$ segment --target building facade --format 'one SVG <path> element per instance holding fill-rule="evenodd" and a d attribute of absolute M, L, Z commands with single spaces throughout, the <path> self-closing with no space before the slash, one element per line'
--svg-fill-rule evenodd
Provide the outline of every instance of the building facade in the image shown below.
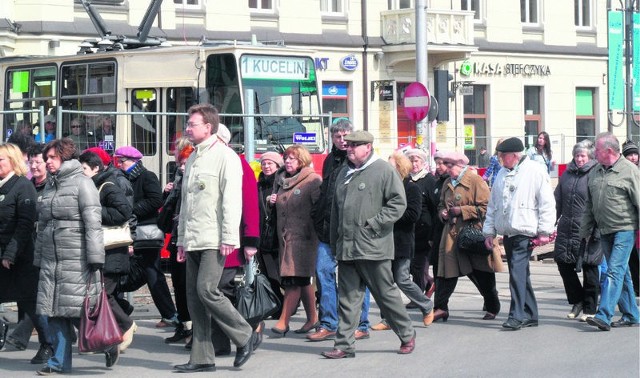
<path fill-rule="evenodd" d="M 427 139 L 437 142 L 437 148 L 464 151 L 474 162 L 481 145 L 492 151 L 499 137 L 520 136 L 529 144 L 533 143 L 541 130 L 550 133 L 555 160 L 559 163 L 569 162 L 572 144 L 610 128 L 622 139 L 626 138 L 624 127 L 610 127 L 607 115 L 607 10 L 605 0 L 548 1 L 541 0 L 426 0 L 426 23 L 428 46 L 428 88 L 441 104 L 438 119 Z M 280 41 L 287 45 L 311 50 L 322 86 L 323 111 L 351 119 L 357 128 L 366 128 L 378 137 L 377 147 L 383 153 L 416 141 L 415 124 L 407 119 L 403 110 L 404 89 L 416 79 L 416 13 L 414 0 L 258 0 L 236 1 L 200 0 L 164 0 L 149 35 L 172 45 L 194 45 L 203 40 L 258 41 Z M 84 40 L 100 36 L 79 0 L 49 0 L 41 1 L 13 0 L 2 4 L 0 13 L 0 56 L 74 55 Z M 100 14 L 113 35 L 135 36 L 151 1 L 115 0 L 92 0 L 92 5 Z"/>

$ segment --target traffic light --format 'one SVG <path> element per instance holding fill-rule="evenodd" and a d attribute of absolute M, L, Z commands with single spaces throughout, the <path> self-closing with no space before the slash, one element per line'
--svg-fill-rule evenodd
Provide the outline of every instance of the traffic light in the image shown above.
<path fill-rule="evenodd" d="M 454 97 L 454 93 L 450 89 L 449 81 L 453 80 L 453 76 L 446 70 L 434 70 L 434 79 L 435 95 L 438 105 L 438 110 L 437 121 L 449 121 L 449 102 L 450 98 Z"/>

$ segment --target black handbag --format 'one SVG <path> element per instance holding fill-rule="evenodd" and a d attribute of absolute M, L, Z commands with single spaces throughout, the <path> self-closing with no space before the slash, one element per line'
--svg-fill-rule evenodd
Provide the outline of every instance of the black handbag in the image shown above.
<path fill-rule="evenodd" d="M 456 243 L 457 243 L 458 250 L 465 253 L 486 256 L 491 255 L 492 250 L 486 248 L 485 243 L 484 245 L 485 239 L 481 229 L 476 228 L 473 224 L 464 225 L 458 234 Z M 484 222 L 481 215 L 479 219 L 481 225 Z M 481 211 L 476 207 L 478 215 Z"/>
<path fill-rule="evenodd" d="M 272 289 L 267 277 L 258 271 L 254 276 L 253 284 L 239 283 L 236 288 L 236 308 L 246 321 L 253 327 L 278 311 L 281 305 L 280 301 Z"/>
<path fill-rule="evenodd" d="M 131 255 L 129 258 L 129 270 L 128 274 L 121 275 L 118 284 L 118 288 L 120 292 L 132 292 L 137 290 L 141 287 L 147 283 L 147 279 L 146 272 L 143 266 L 142 262 L 143 256 Z"/>

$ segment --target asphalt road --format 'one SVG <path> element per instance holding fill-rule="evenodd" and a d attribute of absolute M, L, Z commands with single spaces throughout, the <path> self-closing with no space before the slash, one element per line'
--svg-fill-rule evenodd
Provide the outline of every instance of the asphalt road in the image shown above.
<path fill-rule="evenodd" d="M 268 321 L 263 344 L 242 369 L 232 368 L 233 356 L 217 358 L 217 372 L 193 374 L 197 376 L 212 375 L 228 377 L 442 377 L 638 377 L 640 373 L 640 328 L 613 329 L 609 332 L 603 332 L 578 321 L 565 318 L 571 307 L 566 303 L 562 283 L 555 264 L 546 261 L 531 263 L 533 283 L 539 304 L 540 326 L 516 331 L 504 331 L 501 326 L 509 306 L 508 273 L 497 274 L 498 288 L 503 309 L 495 321 L 482 321 L 482 300 L 472 284 L 465 278 L 461 279 L 450 303 L 451 314 L 448 323 L 438 322 L 427 328 L 421 325 L 421 316 L 417 310 L 410 310 L 417 332 L 417 346 L 413 354 L 399 356 L 396 352 L 400 343 L 392 331 L 371 332 L 371 338 L 357 342 L 356 359 L 326 360 L 319 354 L 334 347 L 332 341 L 312 343 L 290 331 L 285 338 L 276 338 L 268 329 L 276 323 L 272 320 Z M 142 305 L 136 308 L 138 329 L 131 347 L 121 358 L 117 365 L 111 369 L 104 367 L 104 355 L 78 355 L 74 349 L 73 363 L 74 367 L 73 376 L 146 377 L 172 376 L 172 365 L 187 362 L 190 357 L 182 345 L 167 345 L 162 340 L 172 334 L 172 330 L 154 328 L 159 317 L 153 306 Z M 38 366 L 29 364 L 29 359 L 36 353 L 37 341 L 35 336 L 31 339 L 30 350 L 16 351 L 7 346 L 0 354 L 0 377 L 23 377 L 34 376 Z M 303 313 L 302 308 L 292 320 L 291 329 L 298 329 L 304 322 Z M 375 325 L 379 319 L 379 311 L 373 302 L 369 320 Z"/>

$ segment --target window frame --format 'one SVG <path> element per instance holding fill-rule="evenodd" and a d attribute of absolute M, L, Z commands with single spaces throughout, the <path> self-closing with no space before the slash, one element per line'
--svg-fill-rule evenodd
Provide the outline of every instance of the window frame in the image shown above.
<path fill-rule="evenodd" d="M 254 0 L 256 4 L 256 8 L 251 6 L 251 1 L 253 0 L 248 0 L 248 8 L 249 8 L 251 12 L 264 13 L 275 13 L 277 6 L 277 0 L 267 0 L 270 1 L 270 8 L 263 8 L 262 5 L 262 1 L 264 0 Z"/>
<path fill-rule="evenodd" d="M 520 0 L 521 22 L 522 24 L 536 26 L 541 24 L 541 14 L 542 16 L 541 1 L 539 0 Z M 532 8 L 531 4 L 534 3 L 535 9 L 535 15 L 536 19 L 533 23 L 531 20 L 531 16 L 530 9 Z M 526 12 L 523 16 L 522 12 L 523 8 Z"/>
<path fill-rule="evenodd" d="M 320 0 L 320 9 L 321 13 L 326 14 L 334 15 L 339 14 L 346 14 L 347 12 L 346 8 L 347 4 L 347 0 Z M 334 1 L 339 3 L 336 7 L 340 9 L 328 9 L 333 7 L 333 3 Z"/>
<path fill-rule="evenodd" d="M 577 141 L 587 138 L 594 140 L 596 134 L 597 126 L 597 110 L 598 112 L 597 103 L 597 87 L 575 87 L 575 97 L 576 105 L 575 109 L 576 115 L 576 122 L 575 129 L 576 137 Z M 578 115 L 577 102 L 578 91 L 591 91 L 591 102 L 592 114 L 590 115 Z M 588 135 L 583 135 L 578 133 L 578 122 L 582 120 L 590 120 L 593 122 L 592 127 L 592 133 Z"/>
<path fill-rule="evenodd" d="M 484 14 L 483 9 L 484 3 L 480 0 L 461 0 L 461 10 L 470 11 L 474 11 L 474 22 L 477 23 L 482 22 L 484 18 Z"/>
<path fill-rule="evenodd" d="M 202 5 L 203 0 L 192 0 L 197 2 L 197 4 L 187 4 L 187 1 L 190 1 L 188 0 L 173 0 L 174 6 L 174 7 L 184 9 L 201 9 L 203 5 L 203 3 Z"/>
<path fill-rule="evenodd" d="M 524 131 L 525 147 L 527 148 L 530 146 L 529 141 L 529 135 L 534 135 L 533 142 L 535 145 L 535 140 L 540 132 L 544 131 L 543 119 L 544 101 L 544 87 L 540 85 L 525 85 L 523 88 L 523 98 L 524 121 L 525 127 Z M 527 88 L 538 88 L 538 100 L 538 113 L 527 114 L 526 103 L 527 105 Z M 537 122 L 537 129 L 535 134 L 527 133 L 527 122 Z"/>
<path fill-rule="evenodd" d="M 577 29 L 588 30 L 593 29 L 594 21 L 594 11 L 593 0 L 574 0 L 574 22 Z M 585 2 L 588 3 L 587 6 L 589 13 L 586 20 L 587 24 L 585 24 L 584 7 Z"/>
<path fill-rule="evenodd" d="M 470 84 L 473 88 L 474 93 L 473 97 L 480 93 L 483 101 L 483 106 L 482 113 L 467 113 L 465 107 L 464 98 L 463 101 L 463 125 L 472 124 L 474 125 L 474 143 L 475 147 L 474 149 L 464 150 L 465 155 L 470 159 L 470 165 L 477 165 L 477 157 L 479 153 L 479 147 L 483 145 L 489 150 L 489 145 L 490 139 L 488 131 L 489 129 L 489 85 L 485 84 Z M 484 133 L 480 136 L 477 131 L 477 120 L 483 121 L 484 125 Z"/>

